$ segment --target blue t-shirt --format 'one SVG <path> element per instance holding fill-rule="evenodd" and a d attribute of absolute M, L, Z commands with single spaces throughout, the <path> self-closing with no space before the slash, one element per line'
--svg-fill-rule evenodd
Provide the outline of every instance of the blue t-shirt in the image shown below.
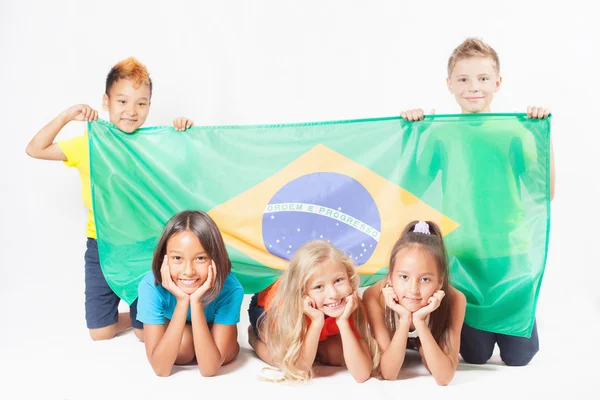
<path fill-rule="evenodd" d="M 152 271 L 150 270 L 139 283 L 138 290 L 137 320 L 145 324 L 164 324 L 166 318 L 170 320 L 172 319 L 174 311 L 177 301 L 174 295 L 160 285 L 156 286 L 154 276 Z M 221 291 L 213 301 L 204 307 L 204 311 L 207 323 L 211 323 L 226 325 L 236 325 L 240 320 L 240 313 L 244 292 L 242 286 L 231 272 L 226 278 L 223 287 Z M 188 308 L 187 321 L 191 321 L 191 307 Z"/>

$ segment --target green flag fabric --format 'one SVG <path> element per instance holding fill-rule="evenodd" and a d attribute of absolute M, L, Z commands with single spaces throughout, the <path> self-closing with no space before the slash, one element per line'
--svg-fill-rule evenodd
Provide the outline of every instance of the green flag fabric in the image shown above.
<path fill-rule="evenodd" d="M 233 265 L 232 270 L 248 294 L 257 292 L 276 280 L 297 248 L 310 239 L 327 239 L 351 257 L 358 267 L 362 286 L 371 285 L 386 275 L 391 248 L 406 224 L 413 220 L 431 220 L 440 225 L 450 258 L 450 282 L 467 296 L 466 322 L 474 328 L 518 336 L 530 336 L 534 321 L 536 305 L 546 261 L 550 214 L 549 199 L 550 118 L 542 120 L 530 119 L 523 114 L 429 115 L 423 121 L 408 122 L 398 118 L 387 118 L 284 125 L 195 127 L 179 133 L 171 127 L 142 128 L 129 135 L 102 119 L 88 124 L 93 204 L 102 269 L 112 289 L 130 305 L 137 297 L 137 284 L 150 267 L 152 254 L 166 222 L 179 211 L 190 209 L 207 211 L 221 229 Z"/>

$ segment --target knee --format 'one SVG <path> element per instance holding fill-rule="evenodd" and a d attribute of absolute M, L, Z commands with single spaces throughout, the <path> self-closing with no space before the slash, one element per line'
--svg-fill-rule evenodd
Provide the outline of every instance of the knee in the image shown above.
<path fill-rule="evenodd" d="M 473 364 L 485 364 L 491 357 L 493 353 L 493 349 L 491 352 L 482 352 L 484 351 L 472 352 L 462 351 L 460 352 L 463 359 L 466 363 Z"/>
<path fill-rule="evenodd" d="M 502 361 L 508 366 L 524 366 L 529 364 L 529 363 L 537 353 L 537 351 L 527 352 L 521 353 L 517 355 L 513 355 L 505 356 L 501 355 Z"/>
<path fill-rule="evenodd" d="M 185 365 L 190 364 L 193 360 L 195 356 L 193 349 L 191 350 L 187 349 L 185 350 L 180 352 L 177 357 L 175 361 L 175 364 L 180 365 Z"/>
<path fill-rule="evenodd" d="M 90 337 L 91 337 L 93 341 L 99 341 L 112 339 L 115 335 L 115 330 L 113 326 L 109 326 L 109 327 L 94 329 L 89 329 Z"/>
<path fill-rule="evenodd" d="M 192 362 L 195 356 L 195 349 L 190 324 L 185 327 L 179 352 L 177 357 L 175 363 L 179 365 L 183 365 L 188 364 Z"/>

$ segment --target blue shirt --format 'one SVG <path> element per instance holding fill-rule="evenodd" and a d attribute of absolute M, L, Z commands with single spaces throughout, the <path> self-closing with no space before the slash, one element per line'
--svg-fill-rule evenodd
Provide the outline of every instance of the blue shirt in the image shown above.
<path fill-rule="evenodd" d="M 155 279 L 151 269 L 139 283 L 138 290 L 137 320 L 145 324 L 165 324 L 165 318 L 172 320 L 174 311 L 177 301 L 174 295 L 160 285 L 156 286 Z M 204 311 L 207 323 L 212 323 L 226 325 L 236 325 L 240 320 L 240 313 L 244 292 L 242 286 L 231 272 L 226 278 L 222 289 L 215 299 L 210 303 L 204 307 Z M 191 322 L 191 307 L 188 307 L 187 321 Z"/>

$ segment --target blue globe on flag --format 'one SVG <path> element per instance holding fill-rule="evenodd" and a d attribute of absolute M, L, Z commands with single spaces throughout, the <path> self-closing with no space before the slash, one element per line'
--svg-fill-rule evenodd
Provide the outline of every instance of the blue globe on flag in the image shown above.
<path fill-rule="evenodd" d="M 263 241 L 267 250 L 274 255 L 289 260 L 297 249 L 308 241 L 317 239 L 329 241 L 351 258 L 357 266 L 366 263 L 375 250 L 380 238 L 381 220 L 375 201 L 365 187 L 351 177 L 338 173 L 320 172 L 305 175 L 290 182 L 276 192 L 263 212 L 262 227 Z"/>

